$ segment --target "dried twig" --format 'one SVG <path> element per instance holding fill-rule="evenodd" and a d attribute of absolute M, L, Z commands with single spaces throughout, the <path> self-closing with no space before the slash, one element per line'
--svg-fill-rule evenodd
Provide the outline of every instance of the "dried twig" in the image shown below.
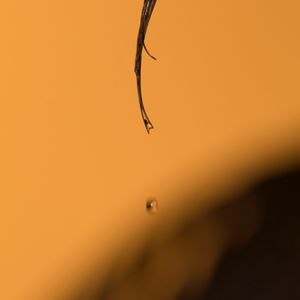
<path fill-rule="evenodd" d="M 139 99 L 140 108 L 142 116 L 148 134 L 153 127 L 153 126 L 146 113 L 143 103 L 141 87 L 141 73 L 142 55 L 143 47 L 148 55 L 152 58 L 156 60 L 156 58 L 151 55 L 148 51 L 145 45 L 145 37 L 147 30 L 148 25 L 156 2 L 156 0 L 144 0 L 144 3 L 141 18 L 140 25 L 137 42 L 137 46 L 135 62 L 135 71 L 137 82 L 138 95 Z"/>

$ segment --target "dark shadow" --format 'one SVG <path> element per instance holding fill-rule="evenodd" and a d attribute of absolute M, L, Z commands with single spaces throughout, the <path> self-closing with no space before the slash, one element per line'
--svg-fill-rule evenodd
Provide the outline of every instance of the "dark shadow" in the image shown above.
<path fill-rule="evenodd" d="M 184 291 L 178 300 L 221 300 L 296 300 L 300 299 L 300 169 L 285 174 L 281 174 L 275 178 L 270 179 L 256 186 L 257 187 L 248 193 L 255 192 L 262 196 L 264 215 L 262 227 L 259 232 L 247 247 L 237 253 L 228 254 L 223 260 L 219 266 L 212 282 L 204 297 L 195 292 L 193 296 L 188 291 Z"/>

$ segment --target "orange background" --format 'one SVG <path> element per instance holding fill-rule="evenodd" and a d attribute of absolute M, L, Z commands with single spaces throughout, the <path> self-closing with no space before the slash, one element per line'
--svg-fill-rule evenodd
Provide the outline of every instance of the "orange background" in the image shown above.
<path fill-rule="evenodd" d="M 51 289 L 55 293 L 61 291 L 62 287 L 72 288 L 93 264 L 96 256 L 103 273 L 117 249 L 131 236 L 138 237 L 156 222 L 164 226 L 172 208 L 175 212 L 198 204 L 179 200 L 195 185 L 203 192 L 203 202 L 212 194 L 220 194 L 299 159 L 300 91 L 300 5 L 298 0 L 210 1 L 184 1 L 158 0 L 149 28 L 146 43 L 151 53 L 158 58 L 157 63 L 144 55 L 143 66 L 143 87 L 145 108 L 154 126 L 149 136 L 146 132 L 140 114 L 133 69 L 137 34 L 143 1 L 89 1 L 49 0 L 38 1 L 2 0 L 0 7 L 0 136 L 1 140 L 0 157 L 0 239 L 1 299 L 18 300 L 39 298 Z M 145 199 L 150 196 L 158 197 L 161 211 L 155 219 L 149 219 L 144 210 Z"/>

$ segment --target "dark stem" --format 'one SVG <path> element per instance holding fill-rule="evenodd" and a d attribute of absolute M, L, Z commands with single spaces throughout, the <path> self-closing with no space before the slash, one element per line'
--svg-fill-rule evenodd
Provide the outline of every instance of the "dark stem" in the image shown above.
<path fill-rule="evenodd" d="M 144 48 L 149 56 L 156 60 L 156 58 L 151 55 L 148 51 L 145 45 L 145 38 L 147 30 L 148 25 L 156 2 L 156 0 L 144 0 L 139 30 L 137 41 L 137 45 L 135 63 L 135 71 L 137 82 L 137 86 L 140 108 L 140 109 L 144 124 L 148 133 L 150 133 L 151 128 L 154 128 L 149 118 L 148 117 L 144 107 L 143 102 L 141 84 L 141 74 L 142 56 L 142 52 Z"/>

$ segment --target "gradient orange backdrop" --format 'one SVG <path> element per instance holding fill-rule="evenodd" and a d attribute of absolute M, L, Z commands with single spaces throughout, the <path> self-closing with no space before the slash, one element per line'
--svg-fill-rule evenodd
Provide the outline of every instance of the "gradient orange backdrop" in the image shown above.
<path fill-rule="evenodd" d="M 183 194 L 196 184 L 203 190 L 203 195 L 223 193 L 232 186 L 237 186 L 260 174 L 283 166 L 299 158 L 300 92 L 300 5 L 298 0 L 210 1 L 184 1 L 158 0 L 149 28 L 146 43 L 151 53 L 158 58 L 157 63 L 144 55 L 143 66 L 143 87 L 145 108 L 155 128 L 147 135 L 140 115 L 133 69 L 137 34 L 143 0 L 136 1 L 2 0 L 0 7 L 0 139 L 0 193 L 1 209 L 0 213 L 1 247 L 0 254 L 1 283 L 0 298 L 8 300 L 36 299 L 52 286 L 56 294 L 63 287 L 72 288 L 92 265 L 96 255 L 104 274 L 111 257 L 130 236 L 138 236 L 156 223 L 164 227 L 171 208 L 176 211 L 193 204 L 176 201 L 174 195 Z M 144 210 L 145 200 L 150 196 L 158 197 L 161 211 L 151 221 Z"/>

